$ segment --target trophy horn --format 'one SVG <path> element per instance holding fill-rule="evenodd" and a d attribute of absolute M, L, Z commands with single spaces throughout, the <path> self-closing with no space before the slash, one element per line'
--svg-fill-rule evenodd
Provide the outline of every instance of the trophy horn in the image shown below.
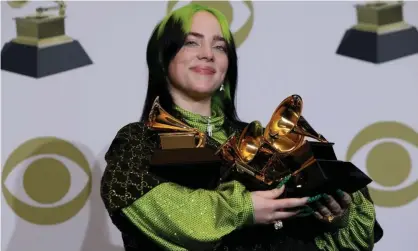
<path fill-rule="evenodd" d="M 259 170 L 253 167 L 249 164 L 259 152 L 265 150 L 262 148 L 263 142 L 263 127 L 259 121 L 253 121 L 247 125 L 241 133 L 238 138 L 235 133 L 230 136 L 217 150 L 215 154 L 217 155 L 220 154 L 220 157 L 229 163 L 232 163 L 232 166 L 240 173 L 245 173 L 249 174 L 257 179 L 261 181 L 265 181 L 265 178 Z"/>
<path fill-rule="evenodd" d="M 198 140 L 196 147 L 198 148 L 204 146 L 206 141 L 206 137 L 204 133 L 199 131 L 199 130 L 188 125 L 171 115 L 166 111 L 162 107 L 159 101 L 159 96 L 154 101 L 150 111 L 148 120 L 146 124 L 149 128 L 160 131 L 166 132 L 170 134 L 191 134 L 195 136 Z"/>
<path fill-rule="evenodd" d="M 253 121 L 246 126 L 242 132 L 238 141 L 237 150 L 239 151 L 241 158 L 244 163 L 247 163 L 251 161 L 259 151 L 262 145 L 263 141 L 262 136 L 263 138 L 263 128 L 262 124 L 258 121 Z"/>
<path fill-rule="evenodd" d="M 281 102 L 274 112 L 264 132 L 264 139 L 278 151 L 281 153 L 287 153 L 296 149 L 304 143 L 304 138 L 309 137 L 317 140 L 321 142 L 328 142 L 323 136 L 315 131 L 301 114 L 303 107 L 303 103 L 302 98 L 298 95 L 291 95 Z"/>
<path fill-rule="evenodd" d="M 217 150 L 215 154 L 221 153 L 224 158 L 226 157 L 228 161 L 238 161 L 243 163 L 247 163 L 251 161 L 259 151 L 262 144 L 263 128 L 259 121 L 253 121 L 245 127 L 238 138 L 235 133 L 228 137 L 228 138 Z"/>

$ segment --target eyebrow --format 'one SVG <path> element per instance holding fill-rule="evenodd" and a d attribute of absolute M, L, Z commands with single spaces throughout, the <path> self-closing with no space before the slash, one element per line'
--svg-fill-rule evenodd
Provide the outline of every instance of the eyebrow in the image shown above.
<path fill-rule="evenodd" d="M 194 32 L 189 32 L 188 35 L 190 35 L 200 38 L 204 38 L 204 35 L 200 33 Z M 222 37 L 218 35 L 215 35 L 213 38 L 213 40 L 217 41 L 221 41 L 226 42 L 226 40 Z"/>

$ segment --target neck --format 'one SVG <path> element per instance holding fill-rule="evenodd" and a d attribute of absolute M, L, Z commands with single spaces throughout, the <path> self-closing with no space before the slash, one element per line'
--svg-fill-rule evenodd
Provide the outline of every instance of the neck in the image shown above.
<path fill-rule="evenodd" d="M 204 116 L 211 116 L 211 97 L 205 98 L 206 99 L 195 100 L 179 93 L 171 93 L 173 100 L 174 103 L 181 108 L 190 112 Z"/>

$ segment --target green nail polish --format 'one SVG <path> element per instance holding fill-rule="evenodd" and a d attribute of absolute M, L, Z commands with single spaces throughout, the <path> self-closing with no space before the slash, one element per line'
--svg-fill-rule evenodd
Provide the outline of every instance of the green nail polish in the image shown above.
<path fill-rule="evenodd" d="M 315 212 L 311 212 L 309 213 L 299 214 L 296 216 L 301 217 L 306 217 L 311 215 Z"/>
<path fill-rule="evenodd" d="M 297 216 L 300 217 L 304 217 L 312 215 L 314 212 L 314 210 L 310 207 L 309 206 L 305 206 L 304 208 L 300 210 Z"/>
<path fill-rule="evenodd" d="M 339 188 L 336 192 L 338 196 L 343 197 L 344 196 L 344 192 L 340 189 Z"/>
<path fill-rule="evenodd" d="M 313 197 L 311 197 L 308 199 L 308 203 L 311 203 L 320 199 L 321 197 L 322 199 L 323 194 L 318 194 L 320 195 L 317 195 Z"/>
<path fill-rule="evenodd" d="M 304 208 L 299 211 L 301 215 L 302 214 L 313 213 L 314 210 L 310 207 L 308 206 Z"/>
<path fill-rule="evenodd" d="M 286 176 L 282 181 L 281 180 L 277 187 L 278 188 L 280 188 L 290 180 L 291 176 L 292 175 L 290 175 Z"/>

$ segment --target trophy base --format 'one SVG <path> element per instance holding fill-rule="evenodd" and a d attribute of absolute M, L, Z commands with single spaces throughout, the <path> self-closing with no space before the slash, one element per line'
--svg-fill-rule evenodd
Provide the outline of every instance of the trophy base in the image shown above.
<path fill-rule="evenodd" d="M 305 170 L 314 170 L 306 168 L 312 166 L 318 160 L 325 160 L 338 161 L 333 147 L 334 143 L 329 143 L 309 141 L 305 141 L 303 145 L 287 156 L 280 158 L 280 164 L 273 161 L 270 167 L 265 167 L 266 162 L 267 161 L 261 161 L 261 167 L 270 170 L 263 174 L 268 177 L 283 177 L 296 172 L 301 168 L 305 168 L 301 173 L 305 174 Z M 236 179 L 242 181 L 250 191 L 261 190 L 268 190 L 276 187 L 280 181 L 272 181 L 271 178 L 267 181 L 262 181 L 256 178 L 250 173 L 244 172 L 236 169 L 230 173 L 232 179 Z M 321 172 L 318 173 L 310 171 L 309 174 L 311 179 L 315 180 L 315 187 L 318 187 L 317 183 L 322 181 Z M 317 178 L 312 178 L 314 174 L 320 176 Z M 250 166 L 255 167 L 254 163 L 249 163 Z M 261 169 L 259 165 L 256 169 Z M 257 158 L 261 155 L 258 155 L 254 158 Z M 296 176 L 300 178 L 300 175 Z"/>
<path fill-rule="evenodd" d="M 285 185 L 286 188 L 284 196 L 287 197 L 309 197 L 324 193 L 333 194 L 339 189 L 340 189 L 348 193 L 353 193 L 365 187 L 373 181 L 370 178 L 354 165 L 350 162 L 346 162 L 337 160 L 319 160 L 317 159 L 308 165 L 298 173 L 293 175 Z M 280 180 L 269 184 L 259 180 L 250 175 L 236 171 L 231 174 L 231 179 L 239 180 L 244 184 L 248 190 L 253 191 L 268 190 L 276 188 L 279 184 Z"/>
<path fill-rule="evenodd" d="M 317 160 L 337 160 L 335 152 L 333 148 L 334 143 L 315 142 L 311 141 L 305 141 L 305 143 L 290 155 L 283 158 L 282 160 L 285 166 L 289 167 L 292 172 L 296 171 L 302 167 L 310 163 L 310 161 Z"/>
<path fill-rule="evenodd" d="M 354 28 L 347 30 L 337 50 L 337 54 L 373 63 L 382 63 L 418 53 L 418 31 L 414 26 L 409 28 L 387 33 L 379 34 L 375 32 L 361 31 Z"/>
<path fill-rule="evenodd" d="M 1 68 L 3 70 L 23 75 L 35 78 L 40 78 L 70 70 L 92 64 L 93 63 L 79 42 L 75 40 L 73 41 L 52 46 L 41 48 L 34 46 L 21 44 L 13 42 L 9 42 L 5 44 L 1 52 Z"/>
<path fill-rule="evenodd" d="M 298 197 L 313 196 L 324 193 L 330 194 L 334 194 L 336 190 L 340 189 L 348 193 L 353 193 L 365 187 L 373 181 L 352 163 L 343 161 L 333 160 L 316 160 L 315 162 L 308 166 L 299 173 L 293 176 L 286 185 L 286 197 Z"/>
<path fill-rule="evenodd" d="M 168 149 L 156 150 L 153 155 L 150 162 L 150 172 L 168 181 L 176 183 L 180 185 L 195 189 L 213 189 L 218 186 L 221 176 L 221 166 L 222 162 L 220 158 L 214 154 L 213 150 L 206 148 L 178 148 L 176 149 Z"/>

